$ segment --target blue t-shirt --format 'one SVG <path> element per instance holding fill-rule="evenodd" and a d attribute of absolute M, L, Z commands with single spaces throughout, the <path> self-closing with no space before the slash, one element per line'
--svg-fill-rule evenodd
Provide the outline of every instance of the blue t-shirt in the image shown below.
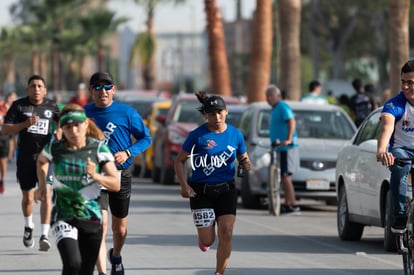
<path fill-rule="evenodd" d="M 386 101 L 383 107 L 381 114 L 387 113 L 395 118 L 395 127 L 390 140 L 390 148 L 407 147 L 414 148 L 414 107 L 406 98 L 402 91 L 399 94 Z"/>
<path fill-rule="evenodd" d="M 246 152 L 246 148 L 242 134 L 238 129 L 227 123 L 227 129 L 221 133 L 216 133 L 212 132 L 208 129 L 207 124 L 204 124 L 190 132 L 182 147 L 182 149 L 190 154 L 188 160 L 186 160 L 191 162 L 192 171 L 191 182 L 213 184 L 225 182 L 233 180 L 235 175 L 235 167 L 234 162 L 237 156 Z"/>
<path fill-rule="evenodd" d="M 287 139 L 288 135 L 288 119 L 294 118 L 294 114 L 291 108 L 287 103 L 283 101 L 279 101 L 271 110 L 271 117 L 269 130 L 270 134 L 270 141 L 273 142 L 277 140 L 283 141 Z M 277 151 L 285 151 L 300 145 L 298 143 L 297 132 L 295 128 L 293 136 L 292 145 L 280 147 L 277 148 Z"/>
<path fill-rule="evenodd" d="M 152 141 L 148 129 L 145 125 L 141 117 L 135 109 L 126 104 L 114 101 L 111 105 L 105 108 L 98 108 L 94 103 L 88 104 L 84 107 L 88 117 L 92 119 L 103 132 L 105 137 L 104 140 L 113 154 L 128 149 L 133 157 L 145 151 L 150 146 Z M 121 165 L 117 165 L 117 169 L 127 169 L 132 163 L 134 158 L 129 158 L 126 162 Z M 136 142 L 132 144 L 131 135 L 136 139 Z"/>

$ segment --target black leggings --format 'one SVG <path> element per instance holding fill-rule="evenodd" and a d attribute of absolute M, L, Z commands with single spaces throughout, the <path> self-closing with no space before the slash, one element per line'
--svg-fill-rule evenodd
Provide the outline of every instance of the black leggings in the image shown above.
<path fill-rule="evenodd" d="M 99 251 L 102 238 L 102 226 L 100 226 L 98 231 L 92 233 L 83 231 L 82 228 L 78 228 L 78 239 L 65 238 L 59 241 L 57 245 L 62 260 L 63 266 L 62 275 L 93 275 L 94 270 Z"/>

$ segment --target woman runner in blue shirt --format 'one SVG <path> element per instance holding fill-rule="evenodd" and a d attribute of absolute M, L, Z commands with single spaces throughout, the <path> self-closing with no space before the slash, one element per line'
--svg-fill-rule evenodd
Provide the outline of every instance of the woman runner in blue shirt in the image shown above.
<path fill-rule="evenodd" d="M 226 122 L 228 109 L 222 97 L 218 96 L 209 96 L 203 92 L 199 92 L 195 94 L 202 104 L 199 110 L 207 119 L 206 123 L 191 131 L 175 161 L 175 169 L 181 188 L 181 195 L 185 198 L 190 198 L 190 206 L 192 211 L 194 223 L 198 231 L 199 247 L 205 253 L 213 243 L 216 235 L 215 230 L 216 222 L 219 242 L 217 249 L 216 275 L 223 274 L 230 258 L 232 243 L 232 236 L 235 220 L 238 194 L 234 182 L 236 157 L 244 170 L 250 170 L 250 164 L 242 134 L 239 130 Z M 188 159 L 191 163 L 192 171 L 190 182 L 186 182 L 185 163 Z"/>

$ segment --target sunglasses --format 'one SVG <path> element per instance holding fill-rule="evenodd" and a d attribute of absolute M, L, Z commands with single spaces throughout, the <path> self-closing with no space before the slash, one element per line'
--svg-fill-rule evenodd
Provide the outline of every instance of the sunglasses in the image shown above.
<path fill-rule="evenodd" d="M 104 89 L 107 91 L 112 89 L 114 85 L 112 84 L 96 84 L 91 87 L 96 91 L 100 91 Z"/>

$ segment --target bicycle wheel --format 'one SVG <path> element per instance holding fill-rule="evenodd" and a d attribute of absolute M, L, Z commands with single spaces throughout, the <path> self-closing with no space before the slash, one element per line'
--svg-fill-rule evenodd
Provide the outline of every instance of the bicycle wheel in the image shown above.
<path fill-rule="evenodd" d="M 280 178 L 277 167 L 275 164 L 271 164 L 269 168 L 269 176 L 268 197 L 268 203 L 269 213 L 275 216 L 279 216 L 280 214 Z"/>
<path fill-rule="evenodd" d="M 407 241 L 408 237 L 409 239 L 409 234 L 407 231 L 404 236 L 404 243 L 406 243 L 408 247 L 407 246 L 408 250 L 407 252 L 402 254 L 403 265 L 404 273 L 406 275 L 413 275 L 413 266 L 412 251 L 408 242 Z"/>

